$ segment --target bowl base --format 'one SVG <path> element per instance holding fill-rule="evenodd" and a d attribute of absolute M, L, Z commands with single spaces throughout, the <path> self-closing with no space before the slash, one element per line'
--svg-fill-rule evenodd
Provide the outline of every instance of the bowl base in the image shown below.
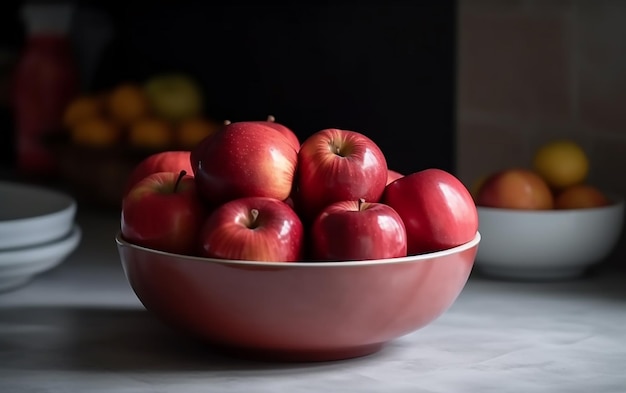
<path fill-rule="evenodd" d="M 575 279 L 584 275 L 587 270 L 586 266 L 555 268 L 524 268 L 504 267 L 480 264 L 476 266 L 477 270 L 487 276 L 495 278 L 514 280 L 535 281 L 553 281 Z"/>
<path fill-rule="evenodd" d="M 8 277 L 4 277 L 0 278 L 0 293 L 12 291 L 17 289 L 27 284 L 33 279 L 33 275 L 19 275 L 21 276 Z"/>
<path fill-rule="evenodd" d="M 383 347 L 385 343 L 379 343 L 347 348 L 319 349 L 272 349 L 246 348 L 224 345 L 217 345 L 210 343 L 210 345 L 223 354 L 229 356 L 257 361 L 270 362 L 317 362 L 336 361 L 368 356 L 380 351 Z"/>

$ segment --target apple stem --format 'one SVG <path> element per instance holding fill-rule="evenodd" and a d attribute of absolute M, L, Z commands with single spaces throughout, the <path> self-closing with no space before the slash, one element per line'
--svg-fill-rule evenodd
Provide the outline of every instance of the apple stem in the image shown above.
<path fill-rule="evenodd" d="M 257 226 L 257 219 L 259 215 L 259 211 L 256 209 L 251 209 L 250 211 L 251 221 L 249 227 L 252 228 L 256 228 Z"/>
<path fill-rule="evenodd" d="M 337 155 L 341 155 L 340 152 L 340 148 L 337 144 L 333 143 L 332 146 L 333 153 Z"/>
<path fill-rule="evenodd" d="M 268 115 L 267 120 L 269 122 L 275 122 L 275 117 L 272 115 Z"/>
<path fill-rule="evenodd" d="M 359 198 L 358 203 L 358 210 L 361 211 L 362 209 L 363 204 L 366 202 L 364 198 Z"/>
<path fill-rule="evenodd" d="M 231 124 L 231 121 L 229 120 L 226 120 L 222 123 L 226 126 Z"/>
<path fill-rule="evenodd" d="M 185 170 L 181 170 L 174 185 L 174 187 L 173 192 L 176 193 L 178 189 L 180 183 L 184 177 L 187 173 Z"/>

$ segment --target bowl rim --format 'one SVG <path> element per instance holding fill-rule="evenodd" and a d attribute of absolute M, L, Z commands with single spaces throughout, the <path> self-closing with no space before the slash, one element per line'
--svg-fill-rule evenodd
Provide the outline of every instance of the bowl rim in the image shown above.
<path fill-rule="evenodd" d="M 478 246 L 481 240 L 481 234 L 477 230 L 473 239 L 461 245 L 443 250 L 427 253 L 402 257 L 371 260 L 327 261 L 270 262 L 260 261 L 220 259 L 170 253 L 137 245 L 124 240 L 120 230 L 116 234 L 115 238 L 118 248 L 123 246 L 150 253 L 182 259 L 186 261 L 192 261 L 204 263 L 212 263 L 232 265 L 241 265 L 262 267 L 301 268 L 319 268 L 342 267 L 373 266 L 404 263 L 411 263 L 434 259 L 459 253 Z"/>
<path fill-rule="evenodd" d="M 516 209 L 476 205 L 477 211 L 490 212 L 498 212 L 522 215 L 540 215 L 544 216 L 549 215 L 565 215 L 577 213 L 587 213 L 603 211 L 623 208 L 625 204 L 625 199 L 622 197 L 611 193 L 607 193 L 611 203 L 607 205 L 603 206 L 573 209 L 543 209 L 539 210 L 523 209 Z"/>

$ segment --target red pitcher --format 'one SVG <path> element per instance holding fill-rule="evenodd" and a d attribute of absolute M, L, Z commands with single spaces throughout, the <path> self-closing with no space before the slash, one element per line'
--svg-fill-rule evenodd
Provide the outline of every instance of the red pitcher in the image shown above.
<path fill-rule="evenodd" d="M 62 130 L 62 119 L 65 108 L 78 92 L 79 84 L 79 77 L 68 36 L 72 12 L 72 6 L 61 4 L 26 4 L 21 10 L 27 30 L 27 36 L 23 52 L 16 66 L 13 89 L 14 117 L 16 128 L 16 148 L 17 168 L 20 173 L 31 175 L 47 175 L 54 174 L 57 168 L 53 153 L 46 147 L 45 136 Z"/>

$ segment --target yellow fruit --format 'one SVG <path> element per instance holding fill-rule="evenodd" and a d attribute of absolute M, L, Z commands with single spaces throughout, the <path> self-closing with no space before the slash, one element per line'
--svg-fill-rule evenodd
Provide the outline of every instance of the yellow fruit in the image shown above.
<path fill-rule="evenodd" d="M 195 147 L 200 141 L 216 132 L 222 125 L 213 121 L 199 117 L 188 119 L 181 121 L 176 130 L 176 136 L 178 144 L 183 148 L 189 149 Z"/>
<path fill-rule="evenodd" d="M 138 86 L 128 83 L 117 86 L 110 92 L 107 98 L 107 107 L 109 115 L 116 121 L 123 125 L 129 125 L 138 120 L 146 116 L 149 108 L 147 100 L 142 89 Z"/>
<path fill-rule="evenodd" d="M 151 108 L 157 116 L 164 118 L 171 121 L 178 121 L 199 115 L 202 109 L 203 101 L 202 92 L 200 87 L 189 75 L 172 73 L 156 75 L 150 78 L 143 87 L 146 96 Z"/>
<path fill-rule="evenodd" d="M 63 123 L 65 127 L 70 128 L 74 127 L 80 122 L 88 119 L 97 117 L 101 115 L 102 107 L 102 102 L 100 97 L 90 96 L 79 96 L 70 102 L 70 104 L 66 107 L 63 118 Z"/>
<path fill-rule="evenodd" d="M 171 124 L 163 119 L 155 118 L 144 118 L 132 124 L 128 133 L 128 141 L 132 146 L 142 148 L 159 150 L 171 147 L 173 144 L 174 135 Z"/>
<path fill-rule="evenodd" d="M 482 175 L 474 180 L 474 181 L 471 185 L 469 190 L 472 195 L 475 199 L 478 194 L 481 188 L 489 176 L 487 175 Z"/>
<path fill-rule="evenodd" d="M 558 140 L 546 144 L 542 146 L 537 150 L 533 159 L 533 169 L 537 173 L 547 182 L 550 187 L 557 190 L 585 182 L 589 171 L 589 160 L 585 152 L 577 143 L 567 140 Z"/>
<path fill-rule="evenodd" d="M 70 134 L 72 142 L 78 145 L 97 147 L 108 147 L 117 144 L 121 139 L 122 130 L 115 124 L 109 120 L 102 118 L 96 117 L 94 118 L 90 118 L 79 122 L 70 129 Z"/>

